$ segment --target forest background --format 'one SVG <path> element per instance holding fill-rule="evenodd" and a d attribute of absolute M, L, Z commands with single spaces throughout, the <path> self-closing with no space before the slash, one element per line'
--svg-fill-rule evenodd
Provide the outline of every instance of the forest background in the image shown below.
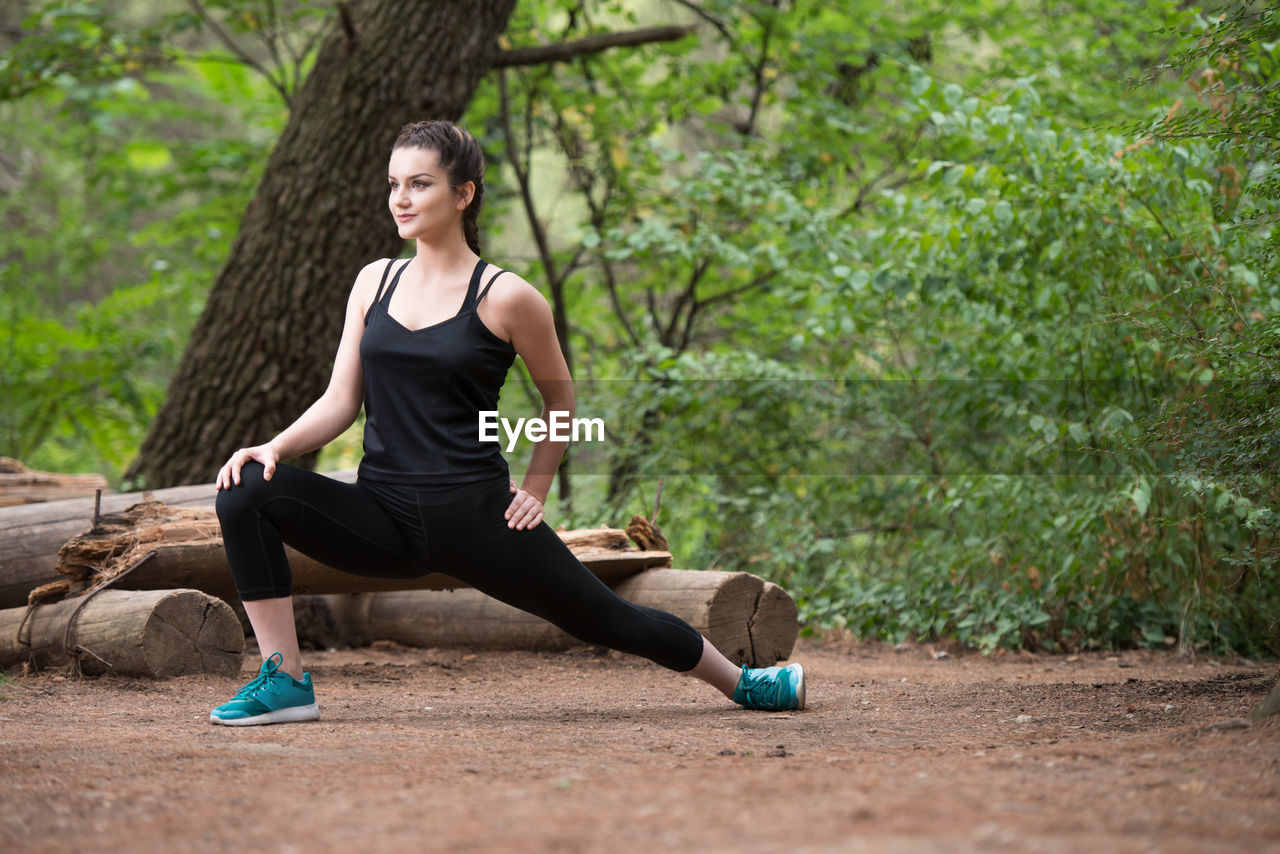
<path fill-rule="evenodd" d="M 901 4 L 720 0 L 519 0 L 500 43 L 510 50 L 671 23 L 691 29 L 685 37 L 488 72 L 460 120 L 481 138 L 490 162 L 482 237 L 491 259 L 523 274 L 552 300 L 579 388 L 578 415 L 606 419 L 608 442 L 572 448 L 548 517 L 571 526 L 616 524 L 656 508 L 680 567 L 748 570 L 781 583 L 796 597 L 806 629 L 889 639 L 947 639 L 984 650 L 1149 646 L 1273 656 L 1280 652 L 1276 360 L 1280 350 L 1280 278 L 1276 274 L 1277 20 L 1261 3 L 1198 7 L 1171 2 L 979 0 Z M 44 470 L 101 472 L 123 490 L 149 484 L 126 474 L 143 444 L 319 44 L 356 7 L 317 0 L 210 0 L 84 3 L 15 1 L 0 5 L 0 353 L 0 453 Z M 360 422 L 311 462 L 323 471 L 353 466 L 359 458 Z M 505 390 L 503 415 L 536 414 L 532 386 L 518 363 Z"/>

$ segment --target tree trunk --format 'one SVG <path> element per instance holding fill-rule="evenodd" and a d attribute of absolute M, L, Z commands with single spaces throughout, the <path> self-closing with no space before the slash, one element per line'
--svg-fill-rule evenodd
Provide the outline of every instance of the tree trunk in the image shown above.
<path fill-rule="evenodd" d="M 340 334 L 348 293 L 359 269 L 376 258 L 398 256 L 403 246 L 386 206 L 386 165 L 396 133 L 409 120 L 460 117 L 489 66 L 515 0 L 357 0 L 339 7 L 341 19 L 319 51 L 315 67 L 299 90 L 287 125 L 270 158 L 227 261 L 216 280 L 162 406 L 127 476 L 149 489 L 210 480 L 235 448 L 265 442 L 303 412 L 325 389 Z"/>
<path fill-rule="evenodd" d="M 78 656 L 82 672 L 161 677 L 203 673 L 235 675 L 240 671 L 245 642 L 243 631 L 229 604 L 195 590 L 133 591 L 104 590 L 85 602 L 81 596 L 34 608 L 29 614 L 26 607 L 0 611 L 0 668 L 6 668 L 32 657 L 38 667 L 59 666 Z"/>

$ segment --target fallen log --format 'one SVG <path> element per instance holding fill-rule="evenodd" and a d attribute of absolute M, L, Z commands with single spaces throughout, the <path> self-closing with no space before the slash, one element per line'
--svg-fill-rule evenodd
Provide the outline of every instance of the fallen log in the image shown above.
<path fill-rule="evenodd" d="M 382 639 L 420 647 L 460 646 L 490 649 L 562 650 L 582 643 L 549 623 L 470 589 L 451 592 L 407 591 L 324 596 L 346 642 L 359 646 Z M 688 622 L 734 663 L 766 667 L 790 656 L 798 630 L 795 605 L 783 589 L 748 573 L 658 569 L 649 569 L 614 585 L 615 592 L 634 603 L 668 611 Z"/>
<path fill-rule="evenodd" d="M 758 600 L 749 627 L 754 661 L 767 662 L 766 667 L 789 657 L 797 639 L 799 626 L 797 605 L 791 596 L 780 586 L 772 582 L 766 582 Z"/>
<path fill-rule="evenodd" d="M 154 556 L 114 585 L 123 590 L 194 588 L 230 601 L 238 598 L 228 569 L 217 518 L 212 510 L 197 508 L 174 508 L 151 500 L 137 504 L 122 512 L 103 516 L 93 530 L 67 542 L 60 551 L 57 572 L 83 585 L 103 583 L 135 565 L 143 554 L 154 551 Z M 292 570 L 294 590 L 297 594 L 324 594 L 404 590 L 441 590 L 469 586 L 445 574 L 433 573 L 417 578 L 374 578 L 341 572 L 286 547 Z M 670 565 L 671 553 L 619 548 L 630 545 L 624 533 L 607 529 L 591 529 L 561 533 L 573 553 L 594 573 L 607 583 L 615 582 L 649 567 Z"/>
<path fill-rule="evenodd" d="M 752 664 L 754 657 L 750 634 L 750 621 L 764 583 L 759 577 L 745 572 L 700 571 L 667 569 L 642 574 L 614 588 L 618 594 L 629 601 L 666 611 L 682 618 L 701 633 L 730 660 L 738 664 Z"/>
<path fill-rule="evenodd" d="M 0 609 L 26 605 L 30 590 L 61 578 L 56 569 L 59 549 L 69 540 L 91 528 L 95 515 L 95 498 L 87 497 L 0 508 Z M 104 494 L 101 499 L 100 512 L 106 514 L 122 512 L 128 507 L 150 498 L 174 507 L 213 507 L 217 492 L 213 483 L 144 492 Z M 327 473 L 329 477 L 345 482 L 354 482 L 356 470 Z"/>
<path fill-rule="evenodd" d="M 242 628 L 229 604 L 196 590 L 133 591 L 104 590 L 89 596 L 70 598 L 50 604 L 0 610 L 0 668 L 8 668 L 30 659 L 40 668 L 64 665 L 76 657 L 82 672 L 161 677 L 204 673 L 235 676 L 240 670 L 245 643 Z"/>
<path fill-rule="evenodd" d="M 106 489 L 107 481 L 103 476 L 96 474 L 70 474 L 46 472 L 31 470 L 17 460 L 7 457 L 0 457 L 0 507 L 26 505 L 79 497 L 92 497 L 98 489 Z"/>

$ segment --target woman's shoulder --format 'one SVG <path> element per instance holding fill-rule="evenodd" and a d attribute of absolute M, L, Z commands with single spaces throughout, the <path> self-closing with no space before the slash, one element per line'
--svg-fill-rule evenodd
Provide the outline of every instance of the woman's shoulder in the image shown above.
<path fill-rule="evenodd" d="M 380 258 L 366 264 L 357 275 L 355 283 L 357 287 L 368 287 L 371 281 L 374 287 L 390 281 L 411 259 L 395 258 Z"/>
<path fill-rule="evenodd" d="M 518 274 L 511 271 L 494 269 L 485 274 L 483 281 L 488 289 L 484 293 L 478 309 L 481 319 L 501 338 L 511 343 L 519 351 L 529 331 L 538 336 L 553 328 L 550 305 L 540 291 Z"/>
<path fill-rule="evenodd" d="M 489 266 L 483 277 L 481 288 L 486 294 L 485 299 L 508 305 L 524 303 L 533 300 L 546 301 L 540 291 L 517 273 L 488 262 Z"/>
<path fill-rule="evenodd" d="M 380 278 L 385 274 L 389 273 L 397 268 L 397 262 L 402 259 L 390 258 L 381 258 L 369 262 L 361 269 L 357 276 L 357 281 L 361 281 L 369 278 Z"/>
<path fill-rule="evenodd" d="M 395 267 L 396 259 L 382 258 L 367 263 L 358 273 L 351 289 L 351 299 L 361 307 L 362 313 L 366 313 L 374 300 L 378 290 L 384 282 L 389 280 Z"/>

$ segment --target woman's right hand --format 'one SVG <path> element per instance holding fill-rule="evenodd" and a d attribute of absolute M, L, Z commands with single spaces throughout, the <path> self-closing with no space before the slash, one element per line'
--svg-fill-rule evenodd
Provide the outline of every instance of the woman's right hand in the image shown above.
<path fill-rule="evenodd" d="M 218 490 L 229 489 L 233 484 L 238 485 L 240 481 L 241 468 L 249 461 L 259 461 L 264 467 L 264 480 L 270 480 L 275 471 L 278 458 L 270 444 L 238 449 L 218 472 L 216 483 Z"/>

